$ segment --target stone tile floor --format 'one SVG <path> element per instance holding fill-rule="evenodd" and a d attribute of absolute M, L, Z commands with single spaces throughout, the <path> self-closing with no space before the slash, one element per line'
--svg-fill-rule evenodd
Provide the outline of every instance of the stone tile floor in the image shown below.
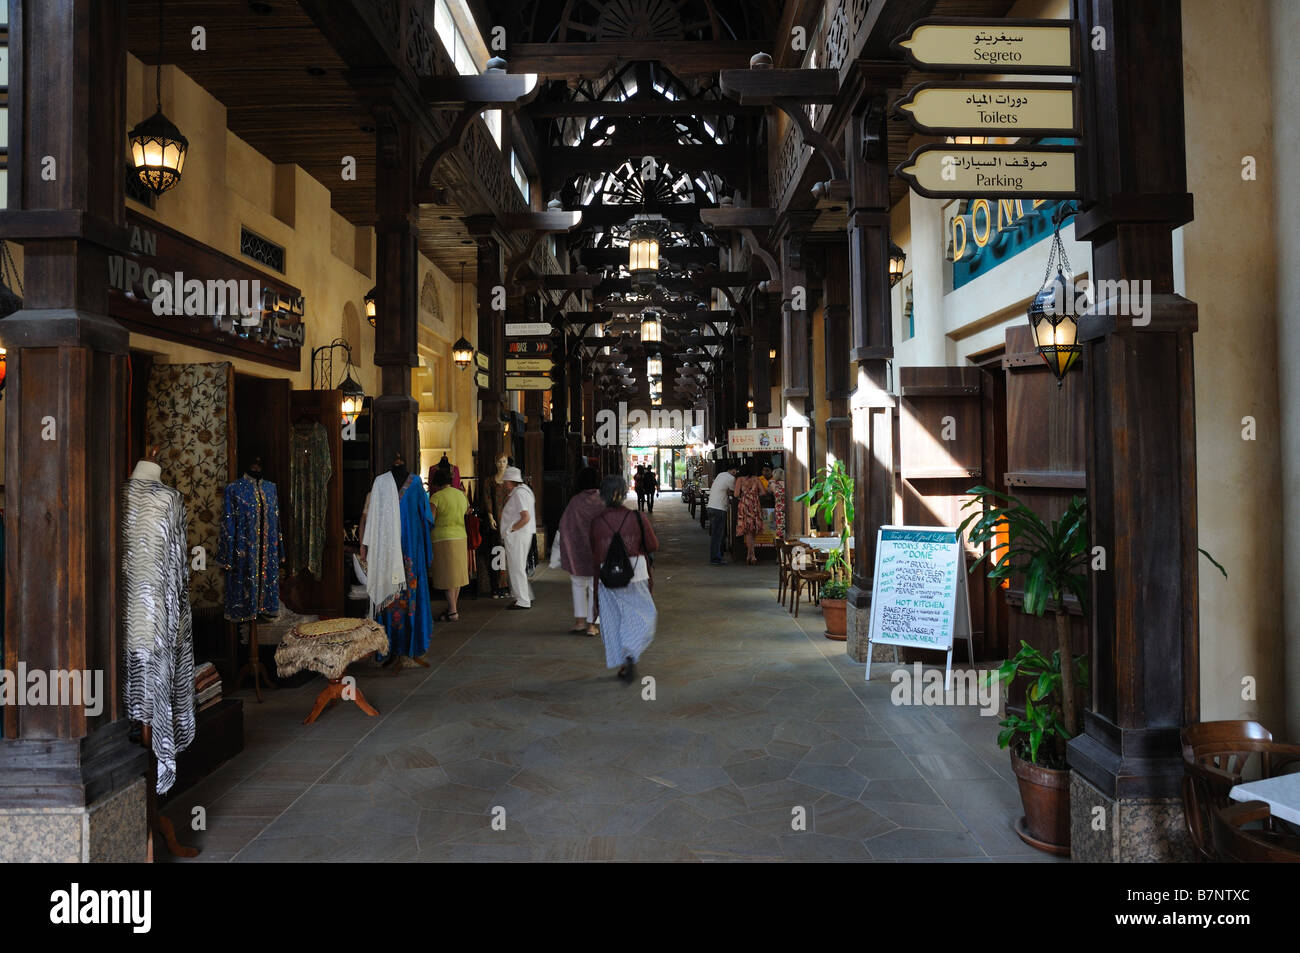
<path fill-rule="evenodd" d="M 568 579 L 563 572 L 538 569 L 534 610 L 505 614 L 506 600 L 464 600 L 459 624 L 437 624 L 426 669 L 409 669 L 397 676 L 363 665 L 353 666 L 359 685 L 381 716 L 370 719 L 352 704 L 335 706 L 310 727 L 301 724 L 323 682 L 272 690 L 261 705 L 245 690 L 246 749 L 166 807 L 185 841 L 203 849 L 196 861 L 1052 861 L 1019 841 L 1011 827 L 1021 808 L 1007 755 L 995 745 L 996 723 L 973 707 L 903 707 L 891 703 L 891 665 L 876 664 L 869 683 L 839 643 L 824 639 L 820 611 L 804 609 L 797 621 L 775 600 L 775 565 L 711 567 L 707 562 L 707 538 L 674 493 L 663 495 L 653 517 L 664 548 L 655 566 L 660 629 L 638 672 L 654 684 L 626 686 L 605 669 L 599 640 L 565 633 L 572 621 Z M 206 831 L 190 831 L 195 805 L 206 811 Z"/>

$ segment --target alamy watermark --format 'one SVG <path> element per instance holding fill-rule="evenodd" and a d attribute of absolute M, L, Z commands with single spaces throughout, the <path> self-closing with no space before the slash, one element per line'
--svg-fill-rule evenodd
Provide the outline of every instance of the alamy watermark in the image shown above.
<path fill-rule="evenodd" d="M 1051 300 L 1044 302 L 1044 308 L 1048 313 L 1076 316 L 1088 314 L 1126 316 L 1131 317 L 1133 326 L 1145 326 L 1151 322 L 1152 284 L 1149 279 L 1102 279 L 1094 283 L 1085 278 L 1072 282 L 1055 281 L 1052 285 L 1053 294 Z"/>
<path fill-rule="evenodd" d="M 998 716 L 1000 708 L 1000 693 L 997 672 L 977 669 L 951 671 L 951 684 L 945 689 L 943 671 L 935 668 L 925 669 L 921 662 L 914 662 L 910 668 L 902 667 L 891 672 L 891 702 L 897 706 L 979 706 L 982 716 Z"/>
<path fill-rule="evenodd" d="M 0 669 L 0 706 L 20 706 L 33 707 L 49 705 L 57 706 L 84 707 L 87 716 L 96 717 L 104 711 L 104 670 L 53 670 L 28 669 L 27 663 L 20 661 L 16 670 Z"/>
<path fill-rule="evenodd" d="M 602 409 L 596 413 L 595 443 L 602 446 L 617 446 L 624 442 L 622 437 L 632 430 L 644 429 L 685 431 L 695 427 L 703 429 L 705 422 L 704 411 L 692 411 L 653 409 L 647 411 L 636 409 L 629 412 L 626 402 L 620 401 L 617 412 L 611 409 Z"/>

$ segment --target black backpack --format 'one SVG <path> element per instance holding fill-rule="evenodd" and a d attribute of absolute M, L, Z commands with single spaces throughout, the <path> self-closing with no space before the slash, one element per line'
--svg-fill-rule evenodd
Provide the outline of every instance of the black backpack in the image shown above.
<path fill-rule="evenodd" d="M 628 516 L 633 514 L 629 511 L 625 515 L 618 528 L 615 532 L 599 570 L 599 577 L 601 584 L 608 588 L 624 588 L 631 582 L 634 570 L 620 532 Z"/>

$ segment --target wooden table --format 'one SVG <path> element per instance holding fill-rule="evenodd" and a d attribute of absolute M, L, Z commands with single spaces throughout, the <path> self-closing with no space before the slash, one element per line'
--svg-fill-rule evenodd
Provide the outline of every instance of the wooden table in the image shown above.
<path fill-rule="evenodd" d="M 1281 819 L 1295 825 L 1300 825 L 1300 773 L 1292 773 L 1261 780 L 1254 781 L 1234 786 L 1229 793 L 1230 799 L 1241 802 L 1256 800 L 1267 803 L 1273 817 Z"/>

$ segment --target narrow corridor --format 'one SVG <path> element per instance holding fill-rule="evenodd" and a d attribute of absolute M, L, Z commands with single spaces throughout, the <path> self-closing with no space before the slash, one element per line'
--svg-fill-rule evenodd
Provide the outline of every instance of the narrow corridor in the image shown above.
<path fill-rule="evenodd" d="M 167 806 L 183 840 L 203 848 L 199 861 L 732 860 L 838 861 L 1052 859 L 1023 845 L 1011 827 L 1021 808 L 1006 753 L 995 747 L 996 722 L 973 707 L 897 707 L 890 702 L 892 665 L 876 665 L 869 685 L 838 643 L 823 638 L 820 612 L 806 610 L 797 623 L 775 599 L 775 565 L 710 567 L 706 537 L 675 493 L 663 495 L 653 515 L 663 547 L 656 566 L 659 635 L 639 667 L 640 684 L 626 686 L 604 668 L 600 640 L 566 633 L 572 621 L 567 575 L 540 567 L 533 612 L 505 613 L 505 600 L 464 600 L 461 623 L 436 626 L 429 668 L 390 673 L 355 665 L 358 683 L 381 717 L 369 719 L 353 705 L 337 705 L 309 727 L 301 724 L 322 682 L 271 691 L 263 705 L 245 691 L 246 751 Z M 204 807 L 206 830 L 190 830 L 194 806 Z"/>

